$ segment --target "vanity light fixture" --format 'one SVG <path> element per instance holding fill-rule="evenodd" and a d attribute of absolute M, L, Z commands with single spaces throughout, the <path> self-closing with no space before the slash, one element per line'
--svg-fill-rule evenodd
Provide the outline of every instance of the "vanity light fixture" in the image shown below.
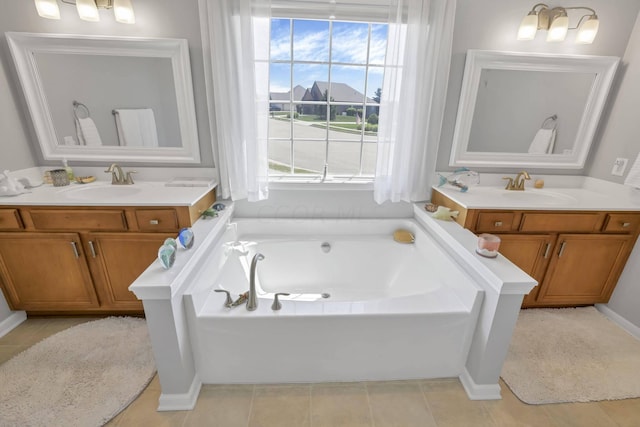
<path fill-rule="evenodd" d="M 547 5 L 542 3 L 537 3 L 521 22 L 518 32 L 517 40 L 533 40 L 538 30 L 544 30 L 548 31 L 546 40 L 550 42 L 555 42 L 564 40 L 569 29 L 578 29 L 575 42 L 581 44 L 589 44 L 593 42 L 597 33 L 599 26 L 599 21 L 595 11 L 591 8 L 579 6 L 573 7 L 557 7 L 551 8 Z M 568 10 L 585 10 L 589 12 L 581 17 L 576 27 L 569 27 Z"/>
<path fill-rule="evenodd" d="M 114 13 L 116 21 L 122 23 L 131 24 L 135 23 L 135 17 L 132 5 L 130 0 L 59 0 L 63 3 L 75 5 L 80 19 L 92 22 L 98 22 L 100 19 L 98 9 L 114 9 Z M 40 17 L 50 19 L 60 19 L 60 11 L 56 0 L 35 0 L 36 9 Z"/>

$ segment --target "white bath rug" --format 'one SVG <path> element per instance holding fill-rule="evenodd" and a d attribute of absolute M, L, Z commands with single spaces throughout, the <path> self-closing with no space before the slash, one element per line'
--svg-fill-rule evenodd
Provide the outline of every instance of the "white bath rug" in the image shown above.
<path fill-rule="evenodd" d="M 531 309 L 521 310 L 502 372 L 502 378 L 517 397 L 525 403 L 534 404 L 612 400 L 640 397 L 640 341 L 619 327 L 592 307 L 556 309 Z"/>
<path fill-rule="evenodd" d="M 0 366 L 0 426 L 102 426 L 130 404 L 146 387 L 155 373 L 155 365 L 145 319 L 125 317 L 111 317 L 78 325 L 51 336 L 22 352 Z"/>

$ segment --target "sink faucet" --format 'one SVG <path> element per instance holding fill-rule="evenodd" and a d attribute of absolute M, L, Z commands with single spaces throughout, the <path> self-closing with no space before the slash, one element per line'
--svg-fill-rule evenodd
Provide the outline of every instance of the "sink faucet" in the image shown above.
<path fill-rule="evenodd" d="M 264 259 L 264 255 L 257 253 L 253 258 L 251 263 L 250 272 L 250 287 L 246 305 L 247 311 L 255 311 L 258 305 L 256 292 L 255 285 L 255 278 L 256 272 L 257 262 Z"/>
<path fill-rule="evenodd" d="M 531 180 L 530 176 L 527 171 L 522 171 L 517 174 L 515 179 L 508 177 L 503 177 L 503 179 L 507 179 L 509 181 L 504 189 L 508 190 L 524 191 L 524 184 L 525 180 Z"/>
<path fill-rule="evenodd" d="M 129 185 L 134 184 L 131 174 L 136 172 L 134 171 L 130 171 L 125 173 L 120 166 L 114 163 L 110 165 L 110 167 L 104 173 L 112 173 L 112 185 Z"/>

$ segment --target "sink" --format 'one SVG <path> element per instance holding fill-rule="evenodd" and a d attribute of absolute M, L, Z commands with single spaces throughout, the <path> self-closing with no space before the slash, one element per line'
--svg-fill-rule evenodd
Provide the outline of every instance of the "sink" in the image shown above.
<path fill-rule="evenodd" d="M 501 194 L 501 196 L 509 200 L 521 202 L 529 202 L 537 204 L 557 204 L 576 203 L 577 199 L 568 194 L 545 190 L 536 190 L 512 191 L 504 190 Z"/>
<path fill-rule="evenodd" d="M 69 189 L 65 189 L 62 193 L 65 197 L 73 200 L 97 202 L 98 201 L 106 201 L 134 195 L 140 193 L 142 188 L 131 185 L 87 185 Z"/>

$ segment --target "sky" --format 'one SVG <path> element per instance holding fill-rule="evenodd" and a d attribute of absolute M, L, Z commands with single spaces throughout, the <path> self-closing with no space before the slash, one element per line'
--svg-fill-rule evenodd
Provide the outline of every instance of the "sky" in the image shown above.
<path fill-rule="evenodd" d="M 369 44 L 369 24 L 337 21 L 333 21 L 333 31 L 331 61 L 349 65 L 333 65 L 331 71 L 331 81 L 345 83 L 362 93 L 365 91 L 365 77 L 368 43 L 370 63 L 367 87 L 367 96 L 373 97 L 376 90 L 382 86 L 382 67 L 386 50 L 387 24 L 371 24 L 371 39 Z M 330 25 L 328 21 L 271 19 L 271 60 L 291 60 L 291 25 L 293 25 L 293 61 L 319 61 L 328 62 L 330 58 L 329 45 Z M 329 81 L 329 66 L 325 64 L 293 64 L 293 87 L 300 85 L 309 89 L 315 81 Z M 286 92 L 290 91 L 291 75 L 290 64 L 272 63 L 270 70 L 270 92 Z"/>

